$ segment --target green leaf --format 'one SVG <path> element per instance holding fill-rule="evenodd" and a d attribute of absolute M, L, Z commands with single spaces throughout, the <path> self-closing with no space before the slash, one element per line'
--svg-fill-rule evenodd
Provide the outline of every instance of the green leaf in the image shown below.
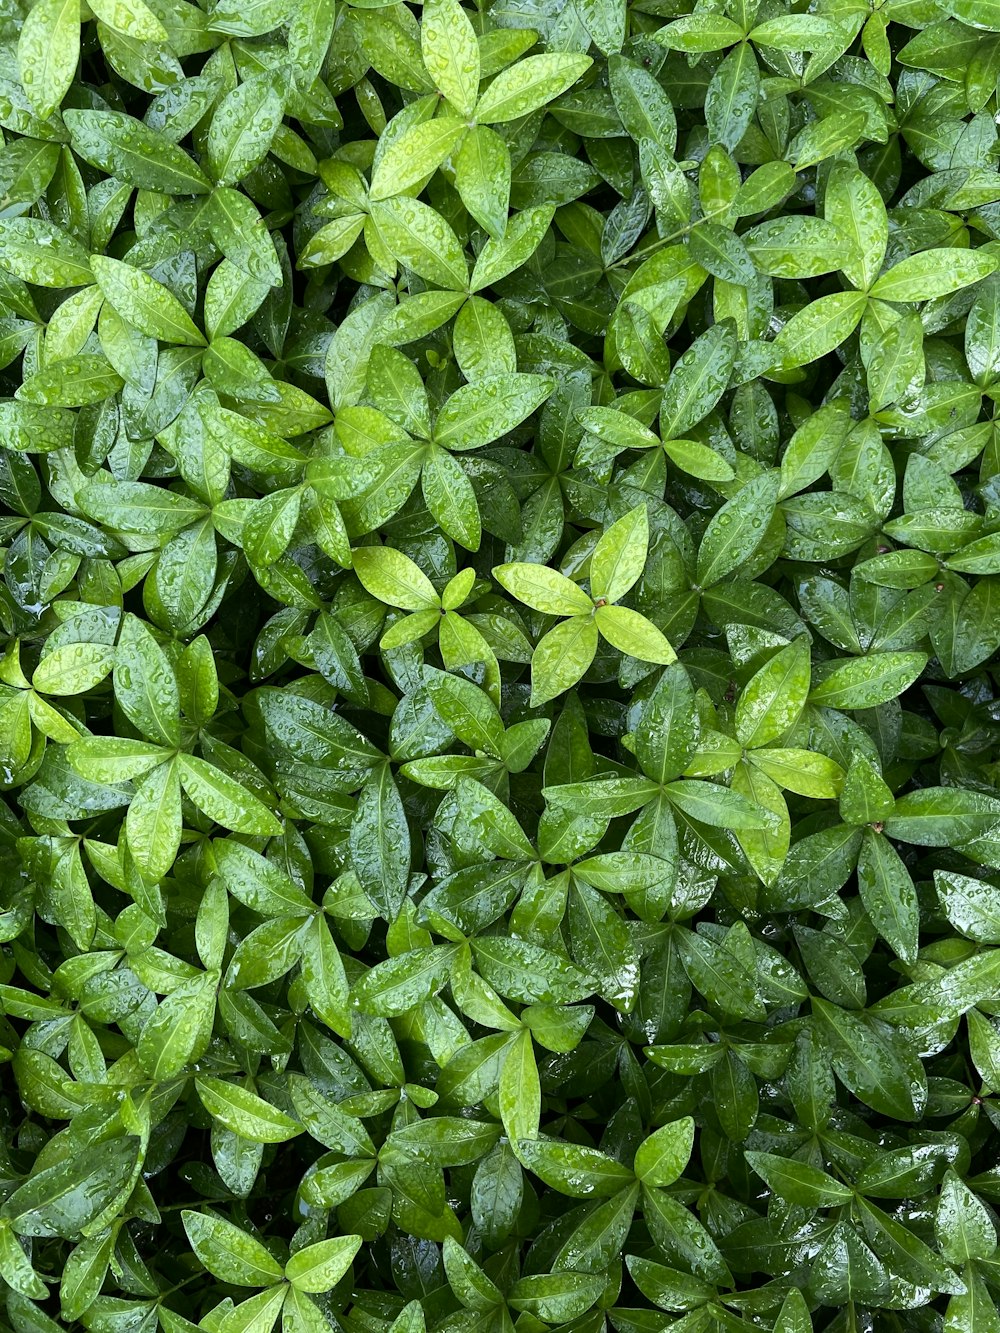
<path fill-rule="evenodd" d="M 498 1091 L 499 1108 L 505 1132 L 513 1145 L 537 1138 L 541 1112 L 541 1089 L 531 1032 L 526 1028 L 521 1030 L 506 1050 L 501 1068 Z"/>
<path fill-rule="evenodd" d="M 598 979 L 600 993 L 617 1008 L 628 1012 L 635 1004 L 638 975 L 638 961 L 624 922 L 618 912 L 602 895 L 585 883 L 574 881 L 570 894 L 568 917 L 571 954 L 578 965 Z"/>
<path fill-rule="evenodd" d="M 853 253 L 841 227 L 821 219 L 804 216 L 790 216 L 761 223 L 749 230 L 744 237 L 747 249 L 759 271 L 772 276 L 790 278 L 808 278 L 833 271 L 850 262 Z M 827 207 L 830 208 L 831 186 L 827 192 Z"/>
<path fill-rule="evenodd" d="M 642 722 L 634 734 L 635 753 L 643 772 L 656 781 L 662 783 L 677 777 L 684 771 L 695 750 L 699 730 L 693 687 L 683 666 L 675 665 L 663 671 L 655 688 L 643 707 Z"/>
<path fill-rule="evenodd" d="M 672 1184 L 682 1173 L 690 1158 L 694 1141 L 694 1122 L 691 1117 L 685 1117 L 660 1127 L 645 1139 L 636 1150 L 634 1165 L 635 1174 L 646 1186 L 666 1186 Z"/>
<path fill-rule="evenodd" d="M 735 357 L 736 344 L 731 330 L 720 323 L 696 340 L 675 365 L 663 394 L 660 411 L 660 426 L 664 441 L 682 437 L 695 425 L 706 417 L 725 392 Z"/>
<path fill-rule="evenodd" d="M 918 677 L 927 661 L 925 654 L 916 652 L 871 653 L 863 658 L 825 663 L 818 667 L 809 702 L 835 708 L 850 709 L 874 707 L 897 697 Z"/>
<path fill-rule="evenodd" d="M 18 68 L 22 85 L 33 108 L 41 120 L 47 120 L 63 100 L 75 77 L 80 54 L 80 9 L 78 0 L 36 0 L 24 19 L 17 45 Z"/>
<path fill-rule="evenodd" d="M 122 379 L 102 355 L 82 353 L 62 360 L 37 372 L 24 382 L 18 390 L 20 398 L 26 402 L 58 407 L 83 407 L 99 404 L 118 392 L 123 386 Z"/>
<path fill-rule="evenodd" d="M 574 686 L 585 674 L 593 662 L 598 646 L 598 629 L 596 621 L 587 616 L 578 614 L 550 630 L 539 640 L 532 655 L 531 684 L 531 706 L 545 703 Z"/>
<path fill-rule="evenodd" d="M 326 922 L 316 914 L 302 936 L 302 979 L 311 1008 L 323 1022 L 340 1036 L 347 1036 L 352 1031 L 348 999 L 349 988 L 343 963 Z"/>
<path fill-rule="evenodd" d="M 364 1012 L 385 1017 L 398 1016 L 435 995 L 447 984 L 457 955 L 457 946 L 435 946 L 427 949 L 414 949 L 378 964 L 362 978 L 352 994 L 355 1002 Z"/>
<path fill-rule="evenodd" d="M 243 526 L 243 549 L 252 566 L 265 569 L 275 564 L 288 548 L 300 516 L 302 494 L 298 488 L 288 488 L 263 498 L 254 505 Z"/>
<path fill-rule="evenodd" d="M 257 300 L 258 285 L 280 286 L 284 280 L 273 240 L 267 232 L 260 214 L 248 197 L 236 189 L 218 188 L 212 192 L 209 211 L 209 226 L 213 240 L 229 262 L 243 274 L 243 286 L 251 300 Z M 218 320 L 211 336 L 233 331 L 219 326 Z M 226 269 L 221 264 L 212 275 L 215 281 Z M 239 327 L 243 320 L 236 319 L 233 328 Z M 262 292 L 254 310 L 267 293 Z M 253 280 L 246 284 L 246 276 Z"/>
<path fill-rule="evenodd" d="M 902 260 L 878 279 L 871 288 L 871 294 L 883 300 L 902 302 L 933 299 L 978 282 L 996 270 L 998 262 L 995 256 L 979 252 L 950 248 L 925 251 Z"/>
<path fill-rule="evenodd" d="M 481 66 L 480 50 L 472 23 L 457 0 L 430 0 L 422 12 L 420 33 L 422 59 L 432 82 L 464 118 L 470 118 L 475 110 L 479 89 Z"/>
<path fill-rule="evenodd" d="M 852 242 L 852 254 L 841 266 L 846 276 L 856 287 L 866 290 L 871 288 L 882 265 L 888 241 L 888 220 L 883 200 L 874 184 L 860 171 L 846 164 L 838 164 L 831 174 L 825 197 L 825 209 L 828 220 Z"/>
<path fill-rule="evenodd" d="M 576 583 L 559 572 L 541 564 L 516 562 L 494 567 L 493 576 L 510 594 L 533 609 L 547 614 L 577 616 L 592 613 L 593 601 Z"/>
<path fill-rule="evenodd" d="M 844 1301 L 860 1300 L 877 1301 L 887 1293 L 889 1284 L 888 1273 L 876 1255 L 853 1229 L 841 1221 L 836 1227 L 818 1254 L 812 1278 L 812 1288 L 822 1300 L 835 1304 Z"/>
<path fill-rule="evenodd" d="M 940 870 L 934 872 L 934 883 L 941 906 L 949 922 L 962 935 L 979 943 L 1000 944 L 1000 888 L 990 883 L 954 872 Z"/>
<path fill-rule="evenodd" d="M 331 1151 L 355 1157 L 374 1157 L 375 1149 L 360 1120 L 337 1106 L 315 1088 L 305 1076 L 293 1074 L 290 1081 L 292 1104 L 303 1125 L 311 1135 Z M 372 1168 L 369 1161 L 365 1175 Z"/>
<path fill-rule="evenodd" d="M 177 855 L 182 832 L 181 792 L 178 761 L 173 759 L 153 769 L 142 781 L 128 806 L 125 827 L 129 850 L 141 872 L 150 882 L 156 882 L 167 874 Z"/>
<path fill-rule="evenodd" d="M 719 509 L 706 528 L 698 553 L 697 577 L 701 586 L 706 587 L 717 583 L 750 558 L 763 539 L 776 506 L 779 482 L 778 473 L 766 473 L 744 485 L 736 495 Z"/>
<path fill-rule="evenodd" d="M 484 1121 L 452 1116 L 438 1116 L 434 1118 L 411 1122 L 408 1126 L 394 1131 L 394 1144 L 436 1166 L 462 1166 L 476 1160 L 495 1145 L 499 1137 L 499 1126 Z"/>
<path fill-rule="evenodd" d="M 738 286 L 744 286 L 755 281 L 758 276 L 754 264 L 741 239 L 719 224 L 704 220 L 692 231 L 689 244 L 689 250 L 698 263 L 717 279 Z"/>
<path fill-rule="evenodd" d="M 669 642 L 658 628 L 650 621 L 630 608 L 619 606 L 598 607 L 595 613 L 595 623 L 602 637 L 620 651 L 643 661 L 666 665 L 676 661 L 676 654 Z"/>
<path fill-rule="evenodd" d="M 386 920 L 394 919 L 406 894 L 410 868 L 410 836 L 404 809 L 388 763 L 378 767 L 368 778 L 359 798 L 356 812 L 351 822 L 349 841 L 353 869 L 363 890 Z"/>
<path fill-rule="evenodd" d="M 134 118 L 121 112 L 93 110 L 73 110 L 65 112 L 64 119 L 75 150 L 84 160 L 138 188 L 181 194 L 202 194 L 211 191 L 211 183 L 194 161 L 163 132 L 150 128 Z"/>
<path fill-rule="evenodd" d="M 808 642 L 799 637 L 783 648 L 756 672 L 741 692 L 735 714 L 736 735 L 741 745 L 752 747 L 767 745 L 781 739 L 797 722 L 809 695 L 811 667 Z"/>
<path fill-rule="evenodd" d="M 181 304 L 165 287 L 140 269 L 107 257 L 92 256 L 91 265 L 95 278 L 106 299 L 126 322 L 149 336 L 171 343 L 200 346 L 205 344 L 204 337 L 194 324 Z"/>
<path fill-rule="evenodd" d="M 119 531 L 150 535 L 173 534 L 204 517 L 207 511 L 200 501 L 149 483 L 121 481 L 100 472 L 79 490 L 77 500 L 84 513 L 99 522 Z"/>
<path fill-rule="evenodd" d="M 506 143 L 500 135 L 484 125 L 476 125 L 462 138 L 455 156 L 455 184 L 464 205 L 471 215 L 494 236 L 503 236 L 507 226 L 512 172 L 510 153 Z"/>
<path fill-rule="evenodd" d="M 736 148 L 753 119 L 760 95 L 761 82 L 757 59 L 749 43 L 740 42 L 723 59 L 714 73 L 706 90 L 704 106 L 706 125 L 713 141 L 732 151 Z M 711 40 L 728 44 L 733 30 L 727 29 L 711 38 L 707 35 L 697 41 Z M 743 36 L 736 25 L 736 38 Z"/>
<path fill-rule="evenodd" d="M 886 832 L 890 837 L 923 846 L 947 846 L 982 836 L 995 825 L 1000 815 L 1000 806 L 993 797 L 975 791 L 958 788 L 928 788 L 911 792 L 897 799 L 893 812 L 886 821 Z"/>
<path fill-rule="evenodd" d="M 161 1083 L 180 1073 L 188 1063 L 204 1055 L 210 1043 L 216 1008 L 218 976 L 207 973 L 178 985 L 161 1003 L 145 1024 L 135 1050 L 143 1066 L 154 1080 Z"/>
<path fill-rule="evenodd" d="M 402 193 L 418 182 L 431 175 L 449 155 L 467 128 L 461 118 L 446 116 L 413 125 L 392 142 L 380 157 L 372 179 L 370 198 L 377 201 Z"/>
<path fill-rule="evenodd" d="M 97 685 L 109 674 L 116 660 L 115 649 L 103 644 L 75 643 L 58 646 L 42 658 L 32 677 L 32 686 L 43 693 L 55 696 L 80 695 Z"/>
<path fill-rule="evenodd" d="M 490 237 L 477 257 L 470 284 L 470 292 L 477 292 L 496 284 L 526 263 L 536 251 L 549 227 L 554 211 L 551 205 L 546 204 L 525 209 L 512 218 L 502 236 Z"/>
<path fill-rule="evenodd" d="M 674 109 L 667 95 L 650 70 L 620 55 L 612 55 L 608 60 L 609 84 L 616 111 L 628 135 L 638 144 L 643 139 L 650 139 L 673 153 L 676 145 L 677 124 Z"/>
<path fill-rule="evenodd" d="M 548 1274 L 528 1274 L 518 1279 L 507 1296 L 511 1308 L 536 1316 L 547 1323 L 568 1322 L 583 1316 L 598 1300 L 601 1289 L 601 1277 L 577 1272 L 561 1272 Z"/>
<path fill-rule="evenodd" d="M 566 784 L 544 788 L 542 793 L 546 800 L 573 809 L 575 813 L 591 815 L 601 818 L 610 818 L 635 812 L 658 794 L 660 783 L 637 777 L 613 777 L 607 779 Z"/>
<path fill-rule="evenodd" d="M 268 1143 L 281 1143 L 301 1133 L 301 1127 L 297 1122 L 250 1090 L 238 1084 L 215 1077 L 200 1076 L 194 1081 L 199 1097 L 210 1115 L 232 1132 L 253 1142 Z"/>
<path fill-rule="evenodd" d="M 4 269 L 27 282 L 44 287 L 65 288 L 93 283 L 94 278 L 88 253 L 75 239 L 54 223 L 27 217 L 0 219 L 0 263 Z"/>
<path fill-rule="evenodd" d="M 685 232 L 691 223 L 692 197 L 691 185 L 671 154 L 650 138 L 639 145 L 639 170 L 656 214 L 656 228 L 670 236 Z"/>
<path fill-rule="evenodd" d="M 842 1082 L 862 1102 L 880 1113 L 905 1121 L 919 1118 L 926 1098 L 926 1077 L 917 1057 L 907 1046 L 904 1037 L 877 1019 L 853 1013 L 814 997 L 812 1007 L 820 1038 L 828 1046 L 832 1064 Z"/>
<path fill-rule="evenodd" d="M 960 1329 L 996 1328 L 1000 1323 L 1000 1316 L 984 1281 L 974 1268 L 969 1270 L 966 1291 L 961 1294 L 952 1296 L 948 1303 L 946 1317 L 949 1327 Z"/>
<path fill-rule="evenodd" d="M 269 75 L 255 75 L 227 93 L 215 109 L 209 126 L 206 145 L 208 167 L 216 184 L 221 186 L 234 185 L 246 176 L 264 158 L 279 127 L 283 110 L 282 99 Z"/>
<path fill-rule="evenodd" d="M 499 712 L 483 690 L 459 676 L 441 672 L 432 676 L 426 684 L 437 712 L 456 737 L 474 751 L 482 751 L 499 758 L 504 742 L 504 727 Z"/>
<path fill-rule="evenodd" d="M 219 1217 L 184 1209 L 181 1214 L 186 1235 L 200 1262 L 219 1280 L 228 1284 L 247 1287 L 266 1287 L 281 1281 L 284 1275 L 282 1267 L 264 1246 L 245 1231 Z"/>
<path fill-rule="evenodd" d="M 759 994 L 755 979 L 738 958 L 720 945 L 689 931 L 678 933 L 677 942 L 684 969 L 691 982 L 710 1004 L 726 1016 L 760 1021 L 765 1013 L 765 1007 Z"/>
<path fill-rule="evenodd" d="M 83 1313 L 93 1302 L 99 1293 L 109 1266 L 113 1245 L 113 1236 L 109 1232 L 104 1235 L 86 1239 L 75 1245 L 68 1257 L 59 1288 L 61 1312 L 64 1318 L 74 1317 L 74 1312 Z"/>
<path fill-rule="evenodd" d="M 954 1171 L 949 1171 L 944 1179 L 935 1214 L 935 1236 L 944 1259 L 960 1265 L 970 1260 L 992 1258 L 997 1246 L 997 1233 L 989 1211 Z"/>
<path fill-rule="evenodd" d="M 178 759 L 178 770 L 180 781 L 186 795 L 210 819 L 235 832 L 265 836 L 278 836 L 283 826 L 273 813 L 244 784 L 203 759 L 190 755 L 181 755 Z"/>
<path fill-rule="evenodd" d="M 852 758 L 840 795 L 839 810 L 846 822 L 854 824 L 873 823 L 886 817 L 893 809 L 894 799 L 891 791 L 877 771 L 876 767 L 867 756 L 856 755 Z"/>
<path fill-rule="evenodd" d="M 139 1156 L 139 1141 L 133 1137 L 118 1136 L 84 1148 L 78 1153 L 47 1166 L 31 1176 L 10 1194 L 0 1209 L 0 1215 L 19 1235 L 43 1237 L 59 1236 L 76 1237 L 117 1197 L 130 1179 Z"/>
<path fill-rule="evenodd" d="M 560 955 L 528 941 L 497 938 L 482 938 L 473 942 L 473 952 L 477 968 L 483 976 L 501 995 L 525 1004 L 566 1004 L 585 998 L 593 992 L 594 979 Z"/>
<path fill-rule="evenodd" d="M 858 1199 L 857 1206 L 866 1231 L 874 1245 L 896 1272 L 900 1273 L 907 1281 L 930 1283 L 934 1290 L 959 1293 L 965 1285 L 928 1245 L 923 1242 L 911 1231 L 865 1199 Z"/>
<path fill-rule="evenodd" d="M 434 439 L 437 444 L 452 450 L 470 450 L 489 443 L 514 429 L 542 404 L 552 390 L 552 381 L 545 376 L 524 374 L 485 379 L 460 388 L 452 395 L 439 413 L 434 432 Z"/>
<path fill-rule="evenodd" d="M 602 1197 L 614 1194 L 632 1182 L 634 1173 L 600 1151 L 579 1145 L 542 1138 L 518 1142 L 516 1152 L 523 1165 L 546 1184 L 572 1198 Z"/>
<path fill-rule="evenodd" d="M 626 5 L 623 0 L 582 0 L 579 6 L 580 15 L 595 44 L 605 55 L 620 51 L 625 39 L 626 29 Z"/>
<path fill-rule="evenodd" d="M 798 311 L 785 325 L 775 343 L 786 368 L 807 365 L 832 351 L 847 339 L 858 325 L 866 307 L 866 297 L 863 293 L 845 291 L 822 296 Z"/>
<path fill-rule="evenodd" d="M 285 1276 L 296 1290 L 308 1293 L 320 1293 L 330 1291 L 347 1272 L 362 1243 L 360 1234 L 335 1237 L 306 1246 L 293 1254 L 285 1267 Z"/>
<path fill-rule="evenodd" d="M 287 1287 L 283 1284 L 260 1292 L 227 1311 L 218 1323 L 219 1333 L 270 1333 L 286 1298 Z"/>
<path fill-rule="evenodd" d="M 527 57 L 504 70 L 492 81 L 480 97 L 475 109 L 476 121 L 487 125 L 517 120 L 551 101 L 571 86 L 592 63 L 588 56 L 569 53 L 552 53 L 544 55 Z"/>
<path fill-rule="evenodd" d="M 661 1308 L 671 1310 L 686 1310 L 704 1305 L 714 1292 L 713 1287 L 698 1277 L 637 1256 L 628 1256 L 628 1269 L 636 1285 L 648 1299 Z"/>
<path fill-rule="evenodd" d="M 463 822 L 471 828 L 480 843 L 495 855 L 511 860 L 535 858 L 535 849 L 521 828 L 516 818 L 488 788 L 473 779 L 460 778 L 456 788 L 456 795 Z"/>
<path fill-rule="evenodd" d="M 351 249 L 365 225 L 365 214 L 355 213 L 330 222 L 315 232 L 299 256 L 297 266 L 301 268 L 321 267 L 335 263 Z"/>
<path fill-rule="evenodd" d="M 373 596 L 390 605 L 413 611 L 434 609 L 439 606 L 440 600 L 431 582 L 415 563 L 406 556 L 390 547 L 358 547 L 352 554 L 354 568 L 364 588 Z"/>
<path fill-rule="evenodd" d="M 842 1204 L 850 1201 L 854 1192 L 826 1172 L 806 1163 L 767 1152 L 747 1152 L 745 1156 L 748 1163 L 779 1198 L 801 1206 L 814 1209 Z"/>
<path fill-rule="evenodd" d="M 441 214 L 422 202 L 405 196 L 375 203 L 372 207 L 371 216 L 386 249 L 397 261 L 437 287 L 458 291 L 467 290 L 469 280 L 466 260 L 461 246 L 453 230 Z"/>
<path fill-rule="evenodd" d="M 98 4 L 90 7 L 102 22 L 123 36 L 148 41 L 168 41 L 168 31 L 149 7 L 140 0 L 98 0 Z"/>
<path fill-rule="evenodd" d="M 645 565 L 648 543 L 648 523 L 645 505 L 639 505 L 607 529 L 598 541 L 590 561 L 591 595 L 596 602 L 617 602 L 629 591 L 641 575 Z"/>
<path fill-rule="evenodd" d="M 303 916 L 311 914 L 315 908 L 314 903 L 277 865 L 246 846 L 232 839 L 224 839 L 213 842 L 213 854 L 218 871 L 228 892 L 240 902 L 260 915 L 268 917 Z"/>
<path fill-rule="evenodd" d="M 858 861 L 858 881 L 861 898 L 872 923 L 896 954 L 905 962 L 913 962 L 916 958 L 919 938 L 919 910 L 916 891 L 909 873 L 898 854 L 887 840 L 872 829 L 866 829 Z"/>

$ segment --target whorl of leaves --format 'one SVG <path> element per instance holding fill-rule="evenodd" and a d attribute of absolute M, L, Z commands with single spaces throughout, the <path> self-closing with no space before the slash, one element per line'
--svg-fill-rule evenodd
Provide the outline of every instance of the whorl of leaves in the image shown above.
<path fill-rule="evenodd" d="M 0 1125 L 0 1333 L 243 1333 L 689 1333 L 998 1333 L 1000 1167 L 1000 432 L 999 3 L 991 0 L 734 0 L 665 0 L 414 0 L 8 0 L 0 14 Z"/>

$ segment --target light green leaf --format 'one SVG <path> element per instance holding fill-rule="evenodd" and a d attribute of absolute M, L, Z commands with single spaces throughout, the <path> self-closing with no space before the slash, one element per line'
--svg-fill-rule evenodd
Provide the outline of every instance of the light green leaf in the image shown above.
<path fill-rule="evenodd" d="M 655 1131 L 642 1142 L 635 1153 L 634 1170 L 637 1177 L 649 1186 L 666 1186 L 672 1184 L 682 1173 L 690 1158 L 694 1142 L 694 1120 L 688 1116 L 668 1123 Z"/>
<path fill-rule="evenodd" d="M 80 244 L 54 223 L 35 218 L 20 217 L 0 219 L 0 266 L 27 282 L 44 287 L 63 288 L 92 284 L 94 278 L 88 254 Z"/>
<path fill-rule="evenodd" d="M 353 553 L 353 565 L 360 582 L 370 594 L 389 605 L 412 611 L 431 610 L 440 606 L 440 599 L 431 582 L 419 567 L 408 557 L 390 547 L 367 546 L 356 548 Z"/>
<path fill-rule="evenodd" d="M 622 606 L 599 606 L 595 613 L 595 623 L 600 633 L 612 646 L 638 660 L 667 666 L 676 660 L 676 653 L 664 635 L 650 620 L 630 608 Z"/>
<path fill-rule="evenodd" d="M 577 616 L 590 614 L 593 609 L 592 599 L 572 580 L 548 566 L 524 562 L 516 562 L 494 567 L 492 576 L 515 598 L 534 609 L 547 614 Z"/>
<path fill-rule="evenodd" d="M 149 336 L 171 343 L 197 346 L 204 345 L 205 339 L 175 296 L 164 286 L 140 269 L 119 261 L 101 256 L 92 256 L 91 263 L 94 275 L 106 299 L 126 322 Z"/>
<path fill-rule="evenodd" d="M 457 117 L 445 116 L 413 125 L 391 143 L 387 150 L 381 155 L 372 177 L 370 196 L 373 201 L 383 200 L 403 193 L 433 173 L 449 155 L 466 129 L 465 123 Z"/>
<path fill-rule="evenodd" d="M 638 506 L 609 527 L 599 538 L 590 561 L 591 595 L 595 602 L 616 603 L 632 588 L 642 574 L 646 561 L 648 542 L 648 520 L 645 504 Z"/>
<path fill-rule="evenodd" d="M 17 46 L 18 67 L 23 88 L 36 113 L 43 121 L 48 119 L 59 105 L 68 91 L 76 74 L 80 52 L 80 0 L 35 0 L 23 22 Z"/>
<path fill-rule="evenodd" d="M 428 0 L 422 11 L 420 36 L 423 61 L 431 80 L 437 88 L 452 104 L 462 117 L 468 119 L 475 109 L 479 88 L 481 68 L 479 46 L 472 23 L 457 0 Z"/>
<path fill-rule="evenodd" d="M 503 70 L 484 91 L 475 109 L 475 117 L 478 122 L 487 125 L 519 119 L 551 101 L 577 81 L 592 63 L 590 57 L 577 54 L 550 53 L 526 58 Z"/>
<path fill-rule="evenodd" d="M 362 1238 L 359 1234 L 334 1237 L 306 1246 L 293 1254 L 285 1267 L 285 1276 L 297 1291 L 309 1293 L 320 1293 L 330 1291 L 346 1273 L 362 1244 Z"/>
<path fill-rule="evenodd" d="M 531 1032 L 526 1028 L 521 1030 L 507 1048 L 501 1069 L 498 1096 L 501 1117 L 507 1137 L 514 1144 L 537 1137 L 540 1123 L 541 1105 L 540 1083 Z"/>
<path fill-rule="evenodd" d="M 220 1281 L 237 1286 L 256 1287 L 272 1286 L 283 1279 L 283 1269 L 264 1246 L 245 1231 L 220 1217 L 185 1209 L 180 1215 L 189 1241 L 201 1263 Z"/>
<path fill-rule="evenodd" d="M 750 680 L 741 692 L 737 705 L 735 719 L 737 738 L 742 745 L 750 747 L 764 746 L 780 739 L 798 720 L 809 694 L 810 674 L 810 647 L 807 639 L 801 636 L 774 655 Z"/>
<path fill-rule="evenodd" d="M 207 136 L 207 161 L 214 180 L 220 186 L 235 185 L 265 157 L 280 126 L 283 107 L 282 99 L 270 75 L 255 75 L 226 94 L 213 113 Z"/>
<path fill-rule="evenodd" d="M 234 1133 L 252 1141 L 264 1143 L 282 1143 L 301 1133 L 301 1127 L 297 1122 L 244 1086 L 215 1077 L 199 1076 L 195 1081 L 197 1092 L 206 1110 L 223 1125 Z"/>
<path fill-rule="evenodd" d="M 184 792 L 195 805 L 212 820 L 235 832 L 266 836 L 278 836 L 282 829 L 281 822 L 246 786 L 205 760 L 192 755 L 180 755 L 178 759 L 178 772 Z"/>
<path fill-rule="evenodd" d="M 1000 263 L 996 256 L 982 252 L 955 248 L 943 248 L 924 251 L 902 260 L 876 281 L 871 289 L 871 295 L 883 300 L 903 302 L 933 299 L 976 283 L 995 271 Z"/>

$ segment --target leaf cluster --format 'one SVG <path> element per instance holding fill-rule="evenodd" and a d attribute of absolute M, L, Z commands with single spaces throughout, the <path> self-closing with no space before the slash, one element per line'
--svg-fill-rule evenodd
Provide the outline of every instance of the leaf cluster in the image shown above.
<path fill-rule="evenodd" d="M 0 1333 L 662 1333 L 998 1333 L 1000 1168 L 1000 432 L 1000 10 L 992 0 L 386 0 L 7 0 L 0 26 Z"/>

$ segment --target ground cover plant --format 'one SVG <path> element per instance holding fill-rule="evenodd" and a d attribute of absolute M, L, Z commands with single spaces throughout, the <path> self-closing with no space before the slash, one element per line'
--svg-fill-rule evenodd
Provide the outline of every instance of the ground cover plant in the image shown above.
<path fill-rule="evenodd" d="M 992 0 L 696 0 L 497 0 L 486 6 L 370 0 L 9 0 L 0 13 L 0 1057 L 0 1327 L 12 1333 L 271 1333 L 654 1333 L 999 1332 L 1000 1081 L 1000 439 L 992 417 L 1000 386 L 1000 11 Z"/>

